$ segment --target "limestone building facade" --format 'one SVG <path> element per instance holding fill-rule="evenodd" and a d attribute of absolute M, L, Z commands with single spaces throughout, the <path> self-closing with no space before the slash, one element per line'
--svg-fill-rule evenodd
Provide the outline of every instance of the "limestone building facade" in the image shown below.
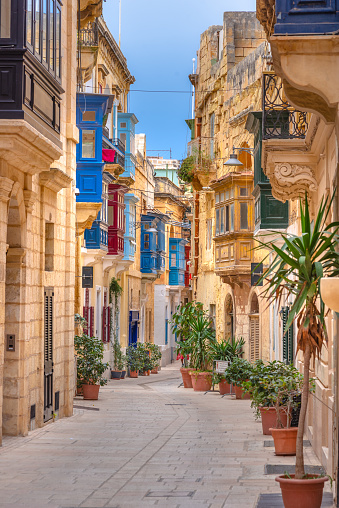
<path fill-rule="evenodd" d="M 0 260 L 0 442 L 2 435 L 26 435 L 31 428 L 40 427 L 56 418 L 72 415 L 74 387 L 74 285 L 75 263 L 75 195 L 76 147 L 78 140 L 75 115 L 76 85 L 77 3 L 71 0 L 63 2 L 53 1 L 46 15 L 48 19 L 42 19 L 42 1 L 29 2 L 27 9 L 22 1 L 16 3 L 4 0 L 1 4 L 1 13 L 8 12 L 8 23 L 1 23 L 0 44 L 0 93 L 2 98 L 0 109 L 0 168 L 1 190 Z"/>

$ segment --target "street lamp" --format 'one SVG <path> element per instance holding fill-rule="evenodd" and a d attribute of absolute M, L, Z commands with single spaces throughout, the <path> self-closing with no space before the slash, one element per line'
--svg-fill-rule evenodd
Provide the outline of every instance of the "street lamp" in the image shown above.
<path fill-rule="evenodd" d="M 233 147 L 233 152 L 230 156 L 230 157 L 224 164 L 224 166 L 232 167 L 243 167 L 243 162 L 239 161 L 238 156 L 235 152 L 237 150 L 240 152 L 246 152 L 250 154 L 250 155 L 254 155 L 254 148 L 237 147 Z"/>

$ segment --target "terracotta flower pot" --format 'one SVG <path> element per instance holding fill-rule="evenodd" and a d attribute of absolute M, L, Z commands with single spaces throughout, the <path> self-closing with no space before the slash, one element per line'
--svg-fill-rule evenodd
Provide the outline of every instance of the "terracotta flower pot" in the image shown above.
<path fill-rule="evenodd" d="M 220 395 L 229 394 L 230 392 L 230 384 L 224 379 L 219 382 L 219 389 Z"/>
<path fill-rule="evenodd" d="M 281 488 L 284 506 L 286 508 L 321 508 L 324 484 L 328 479 L 328 477 L 313 477 L 317 475 L 308 475 L 310 478 L 298 480 L 294 479 L 294 475 L 290 475 L 292 478 L 286 478 L 282 475 L 275 478 L 275 480 L 279 483 Z"/>
<path fill-rule="evenodd" d="M 191 388 L 193 387 L 192 383 L 192 379 L 190 374 L 191 369 L 182 367 L 180 370 L 181 373 L 184 386 L 184 388 Z"/>
<path fill-rule="evenodd" d="M 83 384 L 83 398 L 86 400 L 98 400 L 98 396 L 100 387 L 100 385 L 93 385 Z"/>
<path fill-rule="evenodd" d="M 192 383 L 194 391 L 208 391 L 211 389 L 212 383 L 212 374 L 209 372 L 201 372 L 191 371 L 191 375 Z"/>
<path fill-rule="evenodd" d="M 138 371 L 130 371 L 129 373 L 129 377 L 134 378 L 138 378 Z"/>
<path fill-rule="evenodd" d="M 155 367 L 155 368 L 151 370 L 151 374 L 158 374 L 158 367 Z"/>
<path fill-rule="evenodd" d="M 278 428 L 277 415 L 275 407 L 261 407 L 260 410 L 262 423 L 263 435 L 271 435 L 270 428 Z M 282 411 L 281 414 L 281 421 L 283 426 L 286 427 L 287 425 L 287 414 Z"/>
<path fill-rule="evenodd" d="M 237 386 L 234 386 L 235 391 L 236 399 L 241 399 L 250 400 L 250 394 L 244 391 L 241 387 Z"/>
<path fill-rule="evenodd" d="M 271 433 L 274 440 L 275 450 L 275 455 L 296 455 L 296 443 L 297 437 L 298 427 L 293 427 L 289 428 L 281 429 L 274 428 L 270 428 Z"/>

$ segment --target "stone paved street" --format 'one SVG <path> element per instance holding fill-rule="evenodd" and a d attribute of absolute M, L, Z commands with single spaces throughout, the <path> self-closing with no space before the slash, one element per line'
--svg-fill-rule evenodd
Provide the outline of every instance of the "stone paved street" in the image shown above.
<path fill-rule="evenodd" d="M 5 438 L 4 445 L 0 450 L 0 507 L 31 508 L 49 507 L 126 508 L 138 508 L 155 506 L 163 508 L 253 508 L 260 493 L 280 491 L 273 476 L 265 476 L 264 464 L 293 464 L 293 458 L 275 456 L 272 448 L 264 447 L 265 438 L 261 432 L 261 423 L 254 420 L 249 401 L 236 401 L 230 396 L 221 397 L 218 392 L 205 394 L 177 387 L 181 381 L 178 363 L 163 369 L 159 374 L 120 381 L 112 381 L 100 391 L 100 400 L 91 402 L 76 398 L 75 405 L 89 407 L 75 409 L 73 417 L 61 420 L 33 432 L 26 438 Z M 306 458 L 308 465 L 318 463 L 310 448 L 306 448 Z"/>

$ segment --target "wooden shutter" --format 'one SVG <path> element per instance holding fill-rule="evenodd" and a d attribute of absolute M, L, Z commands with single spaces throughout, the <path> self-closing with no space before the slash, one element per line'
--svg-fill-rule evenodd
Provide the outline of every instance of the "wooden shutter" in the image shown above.
<path fill-rule="evenodd" d="M 283 353 L 283 361 L 286 363 L 293 363 L 294 349 L 294 334 L 293 323 L 286 331 L 286 326 L 289 314 L 290 308 L 287 306 L 283 306 L 280 312 L 282 321 L 283 335 L 282 345 Z"/>
<path fill-rule="evenodd" d="M 89 318 L 90 316 L 89 323 L 89 334 L 92 338 L 94 335 L 94 307 L 92 306 L 90 307 L 89 308 Z"/>
<path fill-rule="evenodd" d="M 257 316 L 250 316 L 250 361 L 253 362 L 259 359 L 260 357 L 260 347 L 259 324 L 259 317 Z"/>
<path fill-rule="evenodd" d="M 51 419 L 53 415 L 53 307 L 54 293 L 53 289 L 45 289 L 44 292 L 44 421 L 47 421 Z"/>

